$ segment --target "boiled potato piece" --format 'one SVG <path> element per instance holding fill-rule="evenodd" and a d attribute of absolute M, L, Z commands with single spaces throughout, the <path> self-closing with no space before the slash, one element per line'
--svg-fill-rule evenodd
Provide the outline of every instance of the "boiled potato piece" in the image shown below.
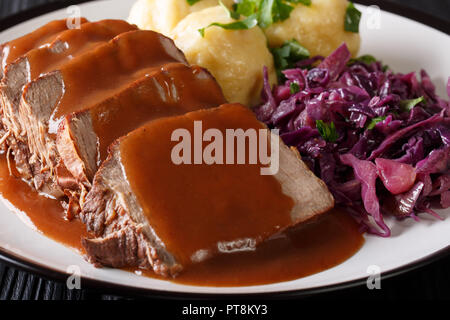
<path fill-rule="evenodd" d="M 271 82 L 275 84 L 276 76 L 274 68 L 273 58 L 267 47 L 267 41 L 262 30 L 258 27 L 247 30 L 227 30 L 214 26 L 205 30 L 203 39 L 198 30 L 214 22 L 229 23 L 234 21 L 221 6 L 217 6 L 192 13 L 180 22 L 175 28 L 170 36 L 185 54 L 189 63 L 196 64 L 208 69 L 213 75 L 221 86 L 225 96 L 230 102 L 238 102 L 250 106 L 257 104 L 260 100 L 260 95 L 263 84 L 263 75 L 262 71 L 264 66 L 268 67 Z"/>
<path fill-rule="evenodd" d="M 218 0 L 202 0 L 190 6 L 186 0 L 138 0 L 132 7 L 128 20 L 130 23 L 135 24 L 141 29 L 148 30 L 154 30 L 167 36 L 180 21 L 189 14 L 206 8 L 218 5 Z M 222 2 L 226 5 L 231 7 L 233 0 L 223 0 Z"/>
<path fill-rule="evenodd" d="M 340 45 L 345 41 L 352 55 L 356 55 L 360 46 L 360 34 L 344 31 L 344 20 L 348 1 L 344 0 L 312 0 L 311 6 L 307 6 L 298 4 L 291 13 L 290 18 L 282 22 L 276 23 L 265 30 L 267 36 L 271 47 L 280 47 L 285 41 L 295 39 L 301 44 L 309 50 L 312 56 L 317 55 L 327 56 L 335 50 Z"/>

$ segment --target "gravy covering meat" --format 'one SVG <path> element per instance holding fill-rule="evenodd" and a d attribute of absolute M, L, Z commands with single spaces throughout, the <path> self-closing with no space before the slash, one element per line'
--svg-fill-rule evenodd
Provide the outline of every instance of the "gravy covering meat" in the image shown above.
<path fill-rule="evenodd" d="M 225 255 L 219 255 L 203 262 L 193 265 L 171 281 L 184 284 L 210 286 L 237 286 L 266 284 L 297 279 L 328 269 L 341 263 L 357 252 L 364 243 L 364 239 L 355 221 L 342 208 L 333 210 L 308 223 L 290 229 L 279 237 L 264 241 L 255 251 L 229 253 Z M 89 236 L 83 223 L 76 219 L 69 221 L 65 219 L 65 215 L 58 201 L 41 196 L 30 188 L 26 183 L 9 175 L 5 155 L 0 155 L 0 193 L 3 198 L 11 203 L 28 217 L 36 228 L 46 236 L 75 249 L 83 254 L 84 250 L 81 244 L 81 239 Z M 167 279 L 151 271 L 129 268 L 127 270 L 153 278 Z"/>
<path fill-rule="evenodd" d="M 48 236 L 80 250 L 96 266 L 153 270 L 153 276 L 178 277 L 176 281 L 206 285 L 246 285 L 288 280 L 324 269 L 342 261 L 356 251 L 363 241 L 355 223 L 338 212 L 323 213 L 333 208 L 334 200 L 324 183 L 309 170 L 295 150 L 289 148 L 260 122 L 248 108 L 238 104 L 227 104 L 221 89 L 208 71 L 188 64 L 183 54 L 170 39 L 151 31 L 142 31 L 124 21 L 112 20 L 89 22 L 83 19 L 80 29 L 68 30 L 65 22 L 55 21 L 30 34 L 2 46 L 2 81 L 0 87 L 2 113 L 1 129 L 4 154 L 0 158 L 0 193 L 21 211 L 25 212 L 36 227 Z M 261 170 L 269 164 L 260 162 L 245 164 L 178 164 L 173 159 L 173 132 L 182 128 L 194 137 L 198 121 L 205 130 L 212 129 L 226 137 L 228 130 L 254 130 L 266 136 L 257 140 L 276 141 L 279 146 L 279 170 L 272 175 L 262 175 Z M 321 258 L 325 248 L 334 252 Z M 188 148 L 192 154 L 196 151 L 195 142 Z M 245 267 L 249 272 L 236 271 Z"/>
<path fill-rule="evenodd" d="M 176 276 L 185 268 L 223 253 L 254 250 L 259 243 L 289 227 L 312 218 L 332 208 L 334 201 L 325 184 L 311 173 L 298 155 L 280 142 L 279 158 L 280 168 L 274 175 L 261 175 L 261 169 L 267 165 L 261 162 L 237 164 L 237 142 L 230 149 L 214 151 L 223 153 L 222 158 L 233 159 L 211 164 L 189 160 L 181 164 L 175 159 L 174 151 L 179 143 L 172 139 L 177 130 L 183 130 L 183 143 L 188 145 L 187 149 L 175 152 L 197 156 L 198 124 L 202 123 L 202 130 L 215 130 L 216 134 L 213 139 L 228 136 L 228 131 L 254 132 L 255 141 L 267 141 L 270 137 L 270 131 L 256 119 L 252 111 L 240 104 L 226 104 L 217 108 L 194 111 L 181 116 L 164 118 L 149 122 L 113 143 L 108 157 L 95 176 L 92 188 L 87 196 L 81 214 L 82 220 L 95 235 L 94 239 L 85 239 L 83 243 L 92 262 L 106 266 L 152 268 L 156 273 L 166 276 Z M 207 148 L 209 144 L 201 140 L 200 147 Z M 244 149 L 251 150 L 251 143 L 247 141 Z M 215 142 L 223 146 L 234 141 Z"/>
<path fill-rule="evenodd" d="M 58 133 L 57 146 L 59 154 L 66 167 L 78 180 L 90 183 L 98 167 L 98 158 L 102 161 L 106 159 L 108 146 L 115 140 L 150 120 L 168 116 L 179 115 L 190 111 L 217 106 L 225 102 L 222 92 L 214 78 L 205 70 L 196 66 L 187 66 L 182 63 L 170 63 L 150 73 L 133 83 L 123 91 L 84 111 L 73 113 L 65 117 Z"/>
<path fill-rule="evenodd" d="M 28 61 L 31 81 L 35 79 L 39 76 L 51 71 L 56 70 L 67 62 L 81 55 L 110 40 L 121 33 L 136 30 L 135 26 L 133 26 L 121 20 L 103 20 L 98 22 L 88 22 L 81 25 L 79 29 L 71 29 L 61 33 L 57 36 L 49 46 L 43 47 L 30 51 L 24 56 Z"/>
<path fill-rule="evenodd" d="M 1 46 L 0 45 L 1 75 L 8 64 L 13 62 L 27 52 L 35 48 L 48 45 L 55 39 L 58 34 L 68 29 L 67 22 L 64 18 L 64 20 L 59 20 L 53 21 L 24 36 L 6 43 Z M 79 20 L 81 24 L 88 22 L 83 18 Z"/>
<path fill-rule="evenodd" d="M 4 125 L 10 132 L 7 143 L 12 149 L 15 154 L 20 152 L 19 148 L 27 149 L 26 142 L 26 130 L 21 125 L 22 122 L 20 118 L 19 109 L 20 102 L 24 87 L 26 84 L 40 76 L 57 69 L 62 65 L 99 45 L 108 41 L 117 35 L 127 31 L 136 30 L 136 28 L 121 20 L 105 20 L 97 22 L 85 22 L 77 29 L 66 30 L 60 33 L 52 42 L 47 45 L 34 48 L 7 65 L 2 83 L 0 92 L 3 105 L 3 110 L 4 114 L 3 121 Z M 19 171 L 23 173 L 23 166 L 18 166 Z"/>
<path fill-rule="evenodd" d="M 127 180 L 153 230 L 165 245 L 166 249 L 172 253 L 181 265 L 188 265 L 197 260 L 201 261 L 216 251 L 254 250 L 256 243 L 286 227 L 292 223 L 291 212 L 294 206 L 294 200 L 283 192 L 281 184 L 272 176 L 261 176 L 260 171 L 262 165 L 184 164 L 176 165 L 171 158 L 173 149 L 177 142 L 168 143 L 171 139 L 171 133 L 180 128 L 187 129 L 194 138 L 194 121 L 201 121 L 203 130 L 217 129 L 225 136 L 226 129 L 264 129 L 263 125 L 256 120 L 251 111 L 239 106 L 224 106 L 218 110 L 202 111 L 151 123 L 139 129 L 121 140 L 119 150 L 121 160 Z M 137 151 L 144 145 L 151 145 L 152 149 Z M 195 152 L 192 139 L 192 155 Z M 228 156 L 224 151 L 223 159 Z"/>

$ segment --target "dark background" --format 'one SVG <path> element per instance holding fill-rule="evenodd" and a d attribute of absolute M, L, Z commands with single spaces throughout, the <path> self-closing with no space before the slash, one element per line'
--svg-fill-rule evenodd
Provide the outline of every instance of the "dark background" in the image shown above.
<path fill-rule="evenodd" d="M 369 290 L 364 286 L 317 295 L 306 298 L 310 300 L 331 299 L 361 299 L 392 300 L 405 299 L 450 300 L 450 255 L 437 261 L 405 274 L 390 278 L 381 280 L 381 290 Z M 67 290 L 65 283 L 51 281 L 10 267 L 0 262 L 0 300 L 21 300 L 25 299 L 68 300 L 100 299 L 104 300 L 129 299 L 133 297 L 122 296 L 116 293 L 90 288 L 79 290 Z M 450 21 L 450 0 L 387 0 L 416 9 L 444 20 Z M 56 2 L 61 0 L 0 0 L 0 19 L 30 8 L 51 2 Z M 373 0 L 373 4 L 377 4 L 377 0 Z"/>

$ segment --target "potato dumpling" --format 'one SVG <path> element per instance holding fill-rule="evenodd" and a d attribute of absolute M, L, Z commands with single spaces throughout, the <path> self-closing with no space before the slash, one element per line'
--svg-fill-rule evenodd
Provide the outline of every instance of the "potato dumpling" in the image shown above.
<path fill-rule="evenodd" d="M 208 7 L 217 6 L 219 0 L 202 0 L 190 6 L 186 0 L 138 0 L 132 7 L 128 20 L 129 22 L 137 25 L 140 29 L 157 31 L 167 36 L 176 25 L 185 17 L 189 14 L 203 9 Z M 231 7 L 233 0 L 223 0 L 222 2 L 226 5 Z"/>
<path fill-rule="evenodd" d="M 267 66 L 272 85 L 276 80 L 276 74 L 274 68 L 273 58 L 267 47 L 267 41 L 262 30 L 258 27 L 247 30 L 226 30 L 220 27 L 213 26 L 205 30 L 203 39 L 198 30 L 214 22 L 229 23 L 233 21 L 222 7 L 216 6 L 192 13 L 180 22 L 169 36 L 174 39 L 176 44 L 185 54 L 189 63 L 196 64 L 208 69 L 213 75 L 221 86 L 225 96 L 230 102 L 238 102 L 250 106 L 257 104 L 260 100 L 260 95 L 263 84 L 263 67 Z"/>
<path fill-rule="evenodd" d="M 341 43 L 346 42 L 349 49 L 352 55 L 356 55 L 360 46 L 360 34 L 344 31 L 344 22 L 348 1 L 344 0 L 313 0 L 310 7 L 300 4 L 296 5 L 294 9 L 291 13 L 290 18 L 282 22 L 276 23 L 265 30 L 267 36 L 271 47 L 277 47 L 282 45 L 285 41 L 295 39 L 310 51 L 311 55 L 318 55 L 327 56 L 335 50 Z"/>

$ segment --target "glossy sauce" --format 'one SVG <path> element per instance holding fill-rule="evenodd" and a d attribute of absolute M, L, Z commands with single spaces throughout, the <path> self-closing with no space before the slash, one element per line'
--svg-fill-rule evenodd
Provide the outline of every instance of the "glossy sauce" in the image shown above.
<path fill-rule="evenodd" d="M 6 43 L 2 46 L 1 63 L 2 70 L 4 70 L 6 66 L 27 52 L 33 49 L 41 46 L 48 45 L 53 41 L 60 32 L 67 30 L 67 21 L 65 20 L 59 20 L 53 21 L 30 33 L 24 36 Z M 82 24 L 88 22 L 83 17 L 80 21 Z"/>
<path fill-rule="evenodd" d="M 296 279 L 328 269 L 341 263 L 357 252 L 364 243 L 364 239 L 358 229 L 358 225 L 350 216 L 342 210 L 334 209 L 313 221 L 288 230 L 283 236 L 264 242 L 254 252 L 242 252 L 216 256 L 209 260 L 192 266 L 171 281 L 187 284 L 209 286 L 235 286 L 254 285 L 272 283 Z M 18 209 L 27 215 L 36 228 L 46 236 L 84 253 L 80 239 L 88 235 L 83 224 L 77 220 L 70 221 L 65 220 L 63 210 L 57 201 L 40 196 L 21 180 L 9 176 L 5 155 L 0 155 L 0 194 Z M 150 271 L 142 270 L 129 270 L 149 277 L 163 279 Z"/>
<path fill-rule="evenodd" d="M 6 158 L 3 153 L 0 157 L 0 195 L 14 205 L 17 209 L 26 214 L 36 228 L 42 233 L 50 238 L 76 249 L 81 252 L 85 252 L 81 244 L 81 238 L 88 236 L 85 226 L 78 220 L 69 221 L 64 218 L 65 216 L 64 212 L 59 201 L 42 196 L 20 179 L 14 177 L 9 174 Z"/>
<path fill-rule="evenodd" d="M 167 118 L 151 122 L 136 130 L 120 140 L 120 159 L 128 182 L 152 228 L 178 262 L 186 266 L 222 251 L 250 249 L 258 243 L 292 224 L 291 212 L 295 202 L 282 191 L 281 185 L 275 176 L 261 175 L 260 171 L 263 166 L 260 162 L 253 164 L 228 165 L 224 164 L 175 164 L 172 160 L 172 151 L 178 141 L 171 141 L 172 133 L 182 128 L 190 133 L 191 139 L 190 149 L 198 138 L 203 138 L 194 132 L 194 121 L 201 122 L 203 127 L 200 135 L 208 129 L 220 130 L 224 138 L 228 129 L 241 129 L 245 131 L 249 129 L 264 130 L 264 125 L 257 120 L 248 108 L 237 105 L 224 105 L 218 108 L 193 112 L 182 116 Z M 227 159 L 227 153 L 224 149 L 222 159 Z M 194 161 L 194 151 L 192 150 L 190 162 Z"/>
<path fill-rule="evenodd" d="M 108 43 L 92 50 L 87 54 L 72 60 L 60 69 L 64 82 L 64 94 L 55 109 L 50 124 L 50 130 L 55 130 L 62 117 L 73 112 L 85 110 L 111 97 L 124 90 L 127 86 L 143 76 L 152 72 L 165 63 L 178 62 L 187 63 L 182 53 L 175 47 L 170 39 L 151 31 L 132 31 L 120 35 Z"/>
<path fill-rule="evenodd" d="M 59 34 L 54 40 L 50 46 L 45 47 L 32 50 L 25 55 L 29 63 L 30 73 L 30 78 L 34 79 L 43 74 L 55 70 L 60 66 L 77 56 L 79 56 L 92 49 L 100 44 L 110 40 L 116 36 L 127 31 L 136 30 L 136 27 L 121 20 L 104 20 L 102 21 L 82 24 L 79 29 L 75 29 L 67 30 Z"/>
<path fill-rule="evenodd" d="M 358 229 L 358 225 L 350 215 L 341 209 L 334 209 L 311 221 L 300 225 L 286 231 L 280 236 L 264 242 L 253 252 L 241 252 L 218 255 L 206 261 L 191 266 L 185 270 L 173 281 L 179 283 L 206 286 L 243 286 L 268 284 L 298 279 L 329 269 L 345 261 L 358 251 L 364 243 L 364 238 Z M 137 274 L 141 273 L 150 277 L 156 277 L 152 272 L 144 270 L 134 270 Z"/>
<path fill-rule="evenodd" d="M 225 99 L 219 86 L 212 76 L 202 68 L 194 66 L 189 67 L 181 63 L 172 63 L 164 66 L 136 82 L 126 90 L 94 107 L 89 109 L 94 129 L 98 138 L 98 146 L 101 161 L 106 160 L 108 146 L 118 138 L 139 127 L 146 122 L 158 118 L 183 114 L 194 110 L 211 108 L 225 103 Z"/>
<path fill-rule="evenodd" d="M 193 128 L 181 116 L 164 122 L 167 130 L 155 130 L 155 135 L 136 134 L 121 145 L 121 153 L 130 183 L 146 213 L 151 216 L 152 225 L 168 248 L 187 269 L 173 281 L 198 285 L 234 286 L 270 283 L 294 279 L 327 269 L 345 260 L 359 249 L 363 241 L 356 224 L 347 214 L 335 210 L 314 221 L 289 230 L 281 236 L 263 242 L 256 250 L 218 255 L 204 262 L 191 264 L 192 257 L 202 249 L 211 254 L 220 242 L 225 243 L 245 239 L 259 243 L 291 224 L 292 199 L 282 193 L 281 186 L 273 176 L 260 176 L 260 166 L 251 165 L 231 166 L 213 165 L 207 170 L 202 166 L 174 166 L 170 158 L 171 147 L 165 145 L 170 137 L 160 135 L 186 126 L 194 137 Z M 66 21 L 53 22 L 24 37 L 6 44 L 3 48 L 2 65 L 13 60 L 31 49 L 48 44 L 56 39 L 69 46 L 66 55 L 56 59 L 57 52 L 36 49 L 30 56 L 32 78 L 61 65 L 66 92 L 54 113 L 55 121 L 67 114 L 85 109 L 96 104 L 98 108 L 91 109 L 97 134 L 102 138 L 102 158 L 109 143 L 141 123 L 153 118 L 176 114 L 220 104 L 224 101 L 220 88 L 200 70 L 196 73 L 181 64 L 185 62 L 183 55 L 172 45 L 171 41 L 155 33 L 142 31 L 131 32 L 95 49 L 83 59 L 76 58 L 109 38 L 130 28 L 127 24 L 115 24 L 110 30 L 88 29 L 95 23 L 83 24 L 84 34 L 76 30 L 66 31 Z M 89 236 L 80 220 L 67 221 L 59 202 L 39 195 L 24 182 L 9 175 L 5 155 L 0 155 L 0 194 L 20 211 L 26 214 L 36 228 L 48 237 L 83 252 L 80 239 Z M 212 116 L 206 109 L 198 120 L 205 120 L 203 130 L 214 128 L 224 131 L 233 122 L 235 128 L 263 128 L 250 111 L 236 106 Z M 132 83 L 146 75 L 154 85 L 142 87 L 149 91 L 141 95 L 119 96 L 115 101 L 117 108 L 112 103 L 102 108 L 102 101 L 121 92 Z M 139 108 L 144 100 L 153 102 L 145 110 Z M 130 113 L 123 105 L 134 107 Z M 182 89 L 191 83 L 188 93 Z M 217 199 L 210 194 L 221 194 Z M 144 272 L 150 277 L 154 273 Z"/>

